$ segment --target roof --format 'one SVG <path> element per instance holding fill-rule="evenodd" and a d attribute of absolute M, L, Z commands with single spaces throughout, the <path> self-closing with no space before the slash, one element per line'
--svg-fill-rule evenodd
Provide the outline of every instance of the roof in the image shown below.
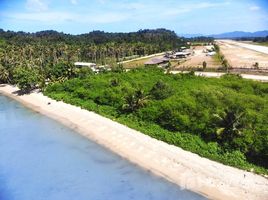
<path fill-rule="evenodd" d="M 167 58 L 154 58 L 144 63 L 147 65 L 150 65 L 159 64 L 169 61 L 169 59 Z"/>
<path fill-rule="evenodd" d="M 216 54 L 216 52 L 209 52 L 205 55 L 212 56 Z"/>
<path fill-rule="evenodd" d="M 87 66 L 92 67 L 97 65 L 94 63 L 80 62 L 75 62 L 74 65 L 79 66 Z"/>
<path fill-rule="evenodd" d="M 189 55 L 191 53 L 189 52 L 177 52 L 173 55 L 177 56 L 184 55 Z"/>

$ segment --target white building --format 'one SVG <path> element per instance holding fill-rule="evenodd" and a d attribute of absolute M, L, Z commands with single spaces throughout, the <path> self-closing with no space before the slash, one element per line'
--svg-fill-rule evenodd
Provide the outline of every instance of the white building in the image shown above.
<path fill-rule="evenodd" d="M 90 68 L 96 68 L 97 65 L 94 63 L 80 62 L 75 62 L 74 65 L 78 67 L 81 67 L 86 66 Z"/>

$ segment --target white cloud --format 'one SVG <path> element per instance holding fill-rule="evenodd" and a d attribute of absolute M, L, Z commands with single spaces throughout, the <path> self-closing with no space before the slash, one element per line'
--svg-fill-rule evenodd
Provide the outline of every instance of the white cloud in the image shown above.
<path fill-rule="evenodd" d="M 109 23 L 118 22 L 126 20 L 129 16 L 126 14 L 111 13 L 95 14 L 94 13 L 88 14 L 80 14 L 68 12 L 27 12 L 23 13 L 1 13 L 6 17 L 16 20 L 30 21 L 34 21 L 42 23 L 59 24 L 70 21 L 72 22 L 79 23 L 87 23 L 102 24 Z"/>
<path fill-rule="evenodd" d="M 78 1 L 77 3 L 77 0 L 70 0 L 71 4 L 76 5 L 77 5 Z"/>
<path fill-rule="evenodd" d="M 252 11 L 256 11 L 260 10 L 260 7 L 258 6 L 251 6 L 249 9 Z"/>
<path fill-rule="evenodd" d="M 30 10 L 31 11 L 35 11 L 37 12 L 44 11 L 48 9 L 48 7 L 47 3 L 43 2 L 45 1 L 39 0 L 27 0 L 26 3 L 26 9 Z"/>
<path fill-rule="evenodd" d="M 163 15 L 172 16 L 178 15 L 182 14 L 187 13 L 198 10 L 203 9 L 213 8 L 217 7 L 226 6 L 230 4 L 229 2 L 218 3 L 214 3 L 204 2 L 203 3 L 191 4 L 187 4 L 183 5 L 175 6 L 174 7 L 162 12 Z"/>

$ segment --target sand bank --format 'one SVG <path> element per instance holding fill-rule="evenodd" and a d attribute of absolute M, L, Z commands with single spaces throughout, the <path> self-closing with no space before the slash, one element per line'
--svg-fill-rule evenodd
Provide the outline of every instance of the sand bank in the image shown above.
<path fill-rule="evenodd" d="M 263 200 L 268 199 L 268 179 L 258 175 L 221 164 L 201 157 L 195 154 L 185 151 L 180 148 L 164 143 L 118 123 L 94 113 L 62 102 L 58 102 L 47 97 L 39 93 L 32 93 L 28 95 L 18 96 L 14 93 L 18 89 L 8 85 L 2 85 L 0 88 L 0 93 L 10 97 L 33 109 L 54 119 L 75 130 L 84 136 L 104 146 L 114 152 L 127 159 L 133 163 L 162 177 L 182 187 L 204 195 L 211 199 L 229 199 L 227 200 L 238 199 Z"/>

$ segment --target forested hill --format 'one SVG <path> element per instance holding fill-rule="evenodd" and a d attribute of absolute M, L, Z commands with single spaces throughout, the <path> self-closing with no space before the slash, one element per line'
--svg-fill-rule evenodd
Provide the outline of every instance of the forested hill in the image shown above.
<path fill-rule="evenodd" d="M 28 68 L 37 67 L 44 68 L 48 66 L 51 67 L 58 63 L 73 63 L 77 61 L 92 62 L 100 64 L 107 64 L 112 65 L 126 58 L 128 59 L 134 57 L 157 53 L 165 51 L 173 50 L 185 45 L 186 41 L 176 35 L 175 32 L 164 29 L 148 30 L 141 30 L 137 32 L 125 33 L 108 33 L 100 31 L 94 31 L 86 34 L 76 35 L 65 34 L 50 30 L 32 33 L 5 31 L 0 28 L 0 54 L 4 54 L 0 58 L 0 65 L 10 71 L 10 68 L 23 67 L 28 66 Z"/>
<path fill-rule="evenodd" d="M 103 44 L 112 42 L 117 43 L 136 43 L 138 42 L 148 44 L 160 44 L 164 46 L 176 47 L 176 45 L 182 44 L 182 39 L 178 38 L 178 37 L 174 31 L 163 29 L 159 29 L 151 30 L 147 29 L 143 30 L 140 30 L 136 32 L 124 33 L 110 33 L 102 31 L 93 31 L 85 34 L 75 35 L 67 34 L 51 30 L 42 31 L 34 33 L 28 33 L 20 31 L 21 32 L 5 31 L 0 28 L 0 37 L 7 40 L 8 42 L 25 43 L 30 44 L 28 43 L 43 42 L 63 42 L 69 44 Z"/>

